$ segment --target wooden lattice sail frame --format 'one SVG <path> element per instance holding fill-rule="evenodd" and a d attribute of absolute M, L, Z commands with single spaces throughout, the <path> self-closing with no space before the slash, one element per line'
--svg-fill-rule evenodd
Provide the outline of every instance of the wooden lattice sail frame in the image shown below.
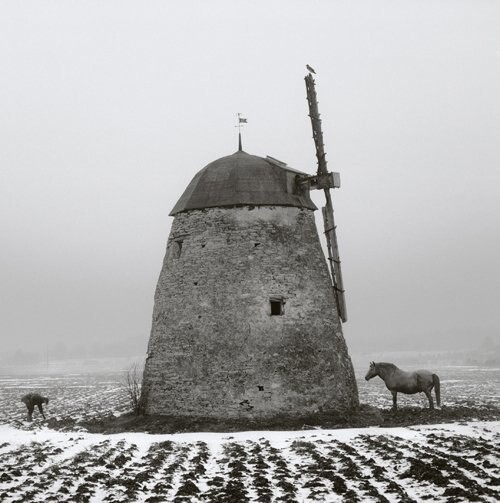
<path fill-rule="evenodd" d="M 316 149 L 317 165 L 317 174 L 313 176 L 299 179 L 299 183 L 308 183 L 309 187 L 315 189 L 323 189 L 325 195 L 326 203 L 322 210 L 324 225 L 324 232 L 327 245 L 328 259 L 339 317 L 345 323 L 347 320 L 347 315 L 345 297 L 337 238 L 332 199 L 332 195 L 329 189 L 340 187 L 340 178 L 338 173 L 328 172 L 327 166 L 326 155 L 324 148 L 323 135 L 320 114 L 319 114 L 317 97 L 315 87 L 315 80 L 310 72 L 305 78 L 307 97 L 314 141 Z"/>

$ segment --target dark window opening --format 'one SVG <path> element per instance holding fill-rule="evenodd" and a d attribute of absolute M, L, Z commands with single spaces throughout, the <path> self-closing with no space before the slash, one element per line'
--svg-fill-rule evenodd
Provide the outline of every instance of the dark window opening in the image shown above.
<path fill-rule="evenodd" d="M 277 315 L 281 315 L 281 303 L 278 301 L 271 301 L 271 315 L 275 316 Z"/>
<path fill-rule="evenodd" d="M 279 316 L 284 315 L 284 306 L 285 302 L 283 298 L 281 297 L 271 297 L 270 300 L 271 312 L 271 316 Z"/>
<path fill-rule="evenodd" d="M 264 391 L 264 386 L 260 385 L 258 385 L 258 390 L 260 391 Z"/>
<path fill-rule="evenodd" d="M 180 257 L 182 250 L 183 242 L 182 240 L 178 240 L 173 243 L 173 249 L 172 253 L 173 257 L 174 258 L 178 259 Z"/>

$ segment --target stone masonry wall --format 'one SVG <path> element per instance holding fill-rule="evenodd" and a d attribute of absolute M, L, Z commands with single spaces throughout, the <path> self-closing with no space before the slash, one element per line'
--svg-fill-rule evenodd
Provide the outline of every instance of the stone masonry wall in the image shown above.
<path fill-rule="evenodd" d="M 222 417 L 268 417 L 277 414 L 302 414 L 331 409 L 339 410 L 358 405 L 356 382 L 338 317 L 326 262 L 320 245 L 312 210 L 291 207 L 242 207 L 238 208 L 213 208 L 180 213 L 174 219 L 156 292 L 152 328 L 143 382 L 146 413 Z M 271 299 L 284 301 L 284 315 L 271 315 Z"/>

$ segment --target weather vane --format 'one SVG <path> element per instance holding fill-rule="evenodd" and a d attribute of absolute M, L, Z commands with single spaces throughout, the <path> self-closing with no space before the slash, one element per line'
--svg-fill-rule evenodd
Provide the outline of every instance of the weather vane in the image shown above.
<path fill-rule="evenodd" d="M 242 125 L 242 124 L 246 124 L 248 122 L 246 118 L 241 117 L 241 113 L 237 113 L 238 121 L 237 126 L 239 133 L 238 138 L 239 136 L 239 141 L 238 150 L 241 151 L 242 151 L 241 129 Z"/>

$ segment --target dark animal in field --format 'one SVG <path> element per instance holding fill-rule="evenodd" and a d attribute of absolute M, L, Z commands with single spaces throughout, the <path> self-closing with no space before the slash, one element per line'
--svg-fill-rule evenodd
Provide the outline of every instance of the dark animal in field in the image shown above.
<path fill-rule="evenodd" d="M 434 408 L 433 399 L 431 393 L 432 389 L 435 390 L 437 405 L 440 406 L 440 380 L 437 375 L 426 370 L 418 370 L 413 372 L 409 372 L 399 369 L 395 364 L 382 362 L 378 363 L 372 362 L 364 379 L 369 380 L 378 375 L 385 383 L 387 388 L 391 391 L 393 398 L 393 410 L 397 410 L 397 393 L 400 392 L 407 394 L 413 394 L 421 392 L 425 393 L 429 401 L 430 410 Z"/>
<path fill-rule="evenodd" d="M 43 409 L 43 404 L 49 404 L 49 399 L 37 393 L 28 393 L 21 398 L 21 400 L 26 406 L 28 410 L 28 420 L 32 422 L 32 416 L 35 406 L 37 406 L 41 415 L 46 420 Z"/>

